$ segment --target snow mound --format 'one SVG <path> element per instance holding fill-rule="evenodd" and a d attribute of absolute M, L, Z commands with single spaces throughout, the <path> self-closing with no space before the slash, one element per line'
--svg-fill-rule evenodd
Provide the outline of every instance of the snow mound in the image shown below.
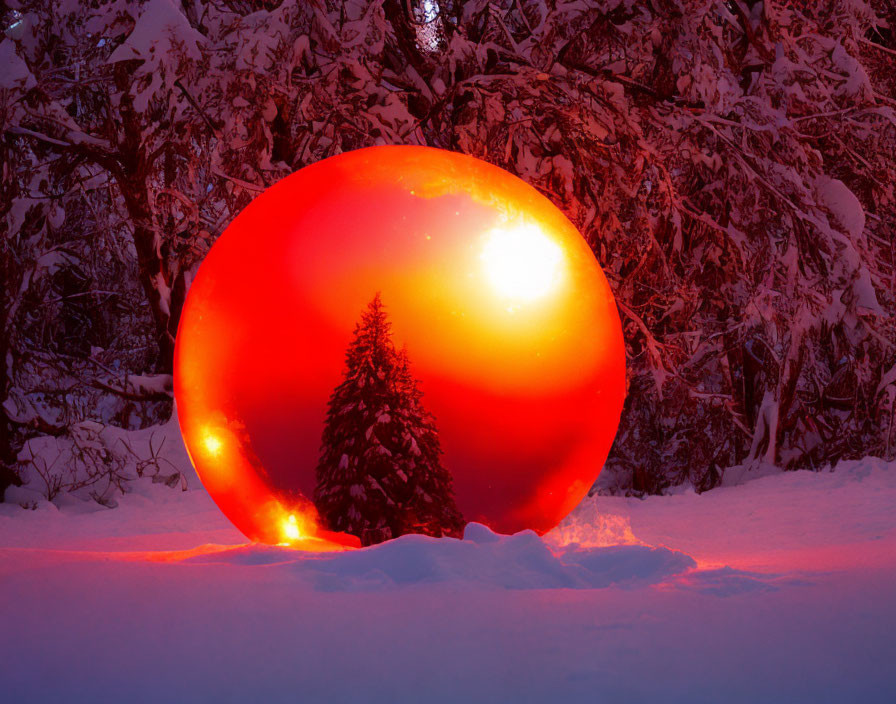
<path fill-rule="evenodd" d="M 896 536 L 893 507 L 896 502 L 896 463 L 871 457 L 839 463 L 835 470 L 782 472 L 768 465 L 730 468 L 726 473 L 728 484 L 701 494 L 682 486 L 670 495 L 643 498 L 595 495 L 585 499 L 562 523 L 544 538 L 556 549 L 579 542 L 590 545 L 634 542 L 644 545 L 664 545 L 676 548 L 695 558 L 702 569 L 728 566 L 773 575 L 789 572 L 853 569 L 866 565 L 896 565 L 896 553 L 892 549 Z M 727 574 L 726 583 L 736 582 L 737 575 Z"/>
<path fill-rule="evenodd" d="M 187 558 L 186 562 L 261 565 L 281 569 L 310 582 L 320 591 L 375 591 L 422 584 L 443 584 L 519 590 L 560 588 L 583 589 L 645 586 L 662 582 L 691 570 L 697 565 L 689 555 L 668 548 L 631 545 L 600 548 L 582 548 L 574 545 L 555 553 L 535 532 L 525 531 L 509 536 L 495 534 L 483 525 L 469 524 L 463 540 L 415 535 L 409 535 L 364 549 L 339 553 L 312 554 L 280 547 L 250 545 Z"/>

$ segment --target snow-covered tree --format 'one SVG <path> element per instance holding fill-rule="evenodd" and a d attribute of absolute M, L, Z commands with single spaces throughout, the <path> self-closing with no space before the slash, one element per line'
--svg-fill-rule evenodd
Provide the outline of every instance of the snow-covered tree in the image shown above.
<path fill-rule="evenodd" d="M 323 435 L 314 501 L 322 519 L 331 530 L 343 531 L 358 536 L 366 546 L 408 533 L 460 536 L 465 523 L 454 501 L 451 476 L 441 463 L 441 451 L 434 417 L 422 406 L 422 394 L 412 374 L 406 350 L 396 351 L 391 338 L 391 327 L 378 293 L 362 315 L 347 351 L 344 379 L 332 394 Z"/>
<path fill-rule="evenodd" d="M 820 468 L 854 456 L 896 456 L 896 14 L 892 0 L 714 0 L 557 2 L 542 0 L 94 0 L 7 0 L 0 40 L 0 294 L 6 334 L 0 344 L 0 462 L 13 467 L 26 435 L 67 432 L 84 419 L 134 425 L 157 420 L 171 404 L 128 383 L 131 374 L 168 373 L 179 311 L 194 270 L 217 235 L 264 188 L 305 165 L 344 151 L 373 144 L 425 144 L 469 153 L 508 169 L 539 189 L 564 211 L 589 241 L 617 296 L 627 344 L 628 398 L 607 471 L 618 491 L 656 492 L 683 480 L 708 489 L 731 464 L 769 462 L 790 468 Z"/>

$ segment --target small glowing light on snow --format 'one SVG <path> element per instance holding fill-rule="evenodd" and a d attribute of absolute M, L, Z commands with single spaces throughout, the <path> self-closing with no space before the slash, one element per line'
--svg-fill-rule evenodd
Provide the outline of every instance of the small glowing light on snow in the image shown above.
<path fill-rule="evenodd" d="M 220 455 L 223 445 L 221 438 L 213 432 L 206 430 L 202 438 L 203 445 L 209 455 L 216 457 Z"/>
<path fill-rule="evenodd" d="M 300 539 L 301 533 L 295 514 L 290 514 L 283 524 L 283 533 L 288 540 L 293 541 Z"/>
<path fill-rule="evenodd" d="M 551 239 L 536 225 L 526 223 L 508 229 L 496 228 L 490 232 L 481 256 L 491 283 L 503 296 L 524 301 L 532 301 L 548 293 L 556 284 L 559 278 L 563 254 L 561 247 Z"/>

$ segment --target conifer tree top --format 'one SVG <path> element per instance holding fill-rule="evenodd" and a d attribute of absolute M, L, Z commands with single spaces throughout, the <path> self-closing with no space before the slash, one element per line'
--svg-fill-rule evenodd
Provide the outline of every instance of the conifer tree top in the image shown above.
<path fill-rule="evenodd" d="M 460 535 L 464 521 L 454 502 L 451 474 L 441 465 L 441 450 L 434 417 L 422 407 L 422 394 L 414 377 L 406 349 L 396 350 L 392 340 L 390 325 L 381 296 L 377 293 L 362 313 L 347 350 L 344 377 L 332 394 L 322 439 L 321 456 L 318 464 L 315 503 L 323 520 L 331 529 L 352 533 L 368 544 L 414 532 L 432 535 Z"/>

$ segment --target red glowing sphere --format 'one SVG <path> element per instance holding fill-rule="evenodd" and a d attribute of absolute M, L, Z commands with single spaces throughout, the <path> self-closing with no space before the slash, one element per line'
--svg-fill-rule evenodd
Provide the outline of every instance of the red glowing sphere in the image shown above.
<path fill-rule="evenodd" d="M 250 539 L 270 543 L 297 543 L 310 538 L 335 539 L 318 528 L 311 499 L 329 397 L 343 378 L 347 348 L 360 315 L 378 291 L 389 317 L 396 346 L 405 346 L 426 405 L 437 421 L 444 466 L 453 478 L 457 505 L 465 519 L 508 533 L 530 528 L 542 534 L 554 526 L 584 497 L 606 459 L 617 428 L 624 397 L 624 345 L 613 294 L 588 244 L 564 215 L 532 187 L 502 169 L 472 157 L 426 147 L 384 145 L 341 154 L 303 169 L 265 191 L 234 220 L 208 253 L 190 289 L 181 317 L 175 356 L 175 394 L 184 441 L 199 476 L 222 512 Z"/>

